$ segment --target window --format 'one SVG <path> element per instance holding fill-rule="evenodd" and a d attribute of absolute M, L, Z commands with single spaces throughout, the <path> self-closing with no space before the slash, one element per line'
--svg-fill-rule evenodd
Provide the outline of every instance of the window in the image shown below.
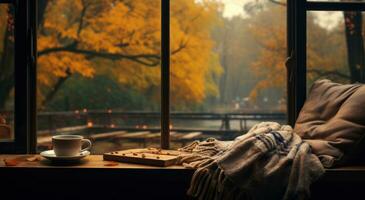
<path fill-rule="evenodd" d="M 0 2 L 0 65 L 0 100 L 1 104 L 0 113 L 5 120 L 1 119 L 0 144 L 0 153 L 17 153 L 34 152 L 35 136 L 35 118 L 31 115 L 35 113 L 33 109 L 35 104 L 35 79 L 30 77 L 36 74 L 34 72 L 36 62 L 34 40 L 33 40 L 35 20 L 33 19 L 35 6 L 34 2 L 26 1 L 20 1 L 16 3 L 12 0 L 6 0 Z"/>
<path fill-rule="evenodd" d="M 318 77 L 350 76 L 350 80 L 339 80 L 345 82 L 363 82 L 363 59 L 361 55 L 362 36 L 358 30 L 362 29 L 362 13 L 365 9 L 363 1 L 261 1 L 254 1 L 242 4 L 230 4 L 226 1 L 178 0 L 174 1 L 162 0 L 110 1 L 106 0 L 50 1 L 46 6 L 39 1 L 38 10 L 43 13 L 36 22 L 34 2 L 20 1 L 18 5 L 8 0 L 2 2 L 1 7 L 15 5 L 14 42 L 14 93 L 10 92 L 7 105 L 14 109 L 14 121 L 6 120 L 14 125 L 14 140 L 1 142 L 0 151 L 7 149 L 23 152 L 35 150 L 36 117 L 34 108 L 38 108 L 38 139 L 47 140 L 41 137 L 58 133 L 59 129 L 69 133 L 96 135 L 96 139 L 104 138 L 101 133 L 113 133 L 113 139 L 120 138 L 137 139 L 144 142 L 137 142 L 129 147 L 157 146 L 160 141 L 163 148 L 168 148 L 170 132 L 172 141 L 191 132 L 191 140 L 203 132 L 202 138 L 210 136 L 198 129 L 213 128 L 231 128 L 240 127 L 240 122 L 247 112 L 232 113 L 246 104 L 251 108 L 264 108 L 272 112 L 249 116 L 263 120 L 286 119 L 293 125 L 306 97 L 306 92 L 311 82 Z M 268 41 L 250 39 L 247 44 L 239 37 L 249 37 L 249 34 L 237 34 L 242 28 L 242 33 L 257 25 L 256 37 L 265 37 Z M 323 25 L 326 15 L 343 16 L 336 22 L 339 31 L 335 34 L 328 25 Z M 260 55 L 274 58 L 256 73 L 246 66 L 260 66 Z M 242 92 L 234 94 L 230 86 L 222 92 L 219 87 L 222 82 L 236 86 Z M 243 17 L 230 17 L 224 14 L 226 7 L 233 12 L 244 12 Z M 324 38 L 325 45 L 315 47 L 316 34 Z M 342 57 L 327 64 L 318 57 Z M 236 42 L 227 43 L 220 39 L 225 31 L 228 39 L 237 38 Z M 352 24 L 355 26 L 356 41 L 350 44 Z M 287 56 L 287 78 L 280 62 Z M 270 91 L 252 89 L 266 86 L 277 88 Z M 104 146 L 113 148 L 110 143 L 103 143 L 97 152 L 104 152 Z M 333 43 L 330 39 L 341 35 L 346 38 Z M 270 27 L 278 28 L 269 36 L 265 35 Z M 123 141 L 116 148 L 127 148 L 129 144 Z M 38 54 L 38 71 L 35 67 L 37 44 Z M 287 16 L 271 16 L 279 13 L 284 13 L 287 7 Z M 256 102 L 248 104 L 252 96 L 258 97 Z M 257 62 L 246 63 L 245 56 Z M 216 99 L 223 98 L 222 104 L 215 104 Z M 214 119 L 214 123 L 206 125 L 207 119 Z M 334 52 L 332 46 L 343 46 Z M 49 97 L 53 100 L 43 104 Z M 246 45 L 256 48 L 242 48 Z M 237 72 L 229 75 L 234 68 Z M 270 51 L 265 50 L 267 43 Z M 184 132 L 183 128 L 192 128 Z M 354 78 L 356 73 L 361 78 Z M 221 81 L 227 74 L 226 81 Z M 287 97 L 284 93 L 286 84 Z M 289 32 L 286 36 L 285 26 Z M 34 80 L 38 80 L 38 88 Z M 244 28 L 242 24 L 250 25 Z M 178 8 L 185 6 L 184 10 Z"/>
<path fill-rule="evenodd" d="M 38 49 L 38 66 L 37 70 L 38 90 L 37 96 L 38 104 L 38 150 L 43 150 L 49 148 L 51 144 L 51 136 L 55 134 L 80 134 L 93 140 L 93 153 L 99 154 L 120 149 L 126 149 L 142 147 L 160 147 L 160 111 L 161 69 L 160 65 L 161 27 L 161 1 L 155 0 L 118 1 L 99 0 L 95 1 L 87 0 L 65 1 L 43 1 L 39 3 L 38 16 L 39 20 L 37 41 Z"/>
<path fill-rule="evenodd" d="M 290 124 L 294 123 L 297 116 L 305 101 L 307 88 L 310 87 L 312 81 L 317 78 L 330 78 L 335 81 L 344 82 L 364 82 L 362 78 L 364 71 L 362 66 L 364 65 L 364 54 L 362 28 L 362 16 L 361 11 L 365 11 L 365 3 L 361 1 L 308 1 L 303 0 L 299 1 L 288 1 L 288 13 L 292 18 L 288 19 L 288 54 L 289 58 L 287 64 L 289 70 L 288 87 L 289 116 Z"/>
<path fill-rule="evenodd" d="M 210 137 L 214 137 L 219 139 L 230 140 L 246 131 L 256 123 L 267 120 L 276 121 L 286 124 L 286 71 L 284 62 L 286 58 L 286 9 L 285 0 L 278 3 L 266 1 L 209 1 L 178 0 L 170 2 L 171 22 L 171 62 L 170 83 L 171 103 L 170 107 L 171 113 L 171 137 L 172 145 L 178 145 L 180 135 L 195 134 L 197 139 L 204 139 Z"/>
<path fill-rule="evenodd" d="M 335 11 L 312 11 L 307 13 L 307 73 L 308 87 L 310 87 L 314 80 L 321 78 L 327 78 L 336 82 L 345 83 L 364 82 L 364 78 L 362 74 L 364 71 L 364 43 L 362 34 L 363 32 L 362 22 L 364 18 L 362 12 L 355 12 L 351 11 L 347 12 Z"/>
<path fill-rule="evenodd" d="M 6 120 L 14 125 L 14 142 L 22 147 L 17 152 L 34 152 L 37 146 L 39 151 L 50 147 L 50 137 L 55 134 L 82 134 L 94 140 L 93 153 L 101 153 L 118 149 L 161 145 L 165 148 L 169 147 L 176 148 L 196 139 L 203 139 L 211 136 L 223 139 L 231 139 L 249 128 L 255 122 L 267 120 L 286 122 L 286 77 L 284 67 L 286 45 L 285 2 L 275 2 L 257 1 L 235 4 L 229 1 L 207 1 L 185 0 L 170 1 L 138 0 L 129 2 L 101 0 L 96 1 L 79 0 L 75 1 L 38 1 L 37 14 L 34 2 L 23 2 L 17 5 L 20 20 L 15 20 L 15 44 L 14 85 L 11 92 L 6 92 L 9 110 L 14 113 L 14 121 Z M 282 20 L 268 21 L 268 19 L 280 18 Z M 272 31 L 273 35 L 264 35 L 268 31 Z M 266 63 L 267 57 L 275 57 Z"/>
<path fill-rule="evenodd" d="M 268 120 L 286 123 L 286 74 L 284 64 L 286 53 L 286 3 L 273 3 L 264 1 L 235 4 L 229 1 L 198 1 L 192 0 L 160 1 L 153 0 L 117 1 L 98 0 L 94 1 L 83 0 L 71 1 L 38 1 L 37 48 L 38 59 L 37 70 L 37 137 L 38 151 L 50 148 L 52 134 L 80 134 L 92 139 L 94 143 L 92 151 L 97 154 L 115 150 L 144 147 L 165 147 L 177 148 L 196 139 L 203 139 L 211 136 L 222 139 L 232 139 L 248 129 L 256 122 Z"/>

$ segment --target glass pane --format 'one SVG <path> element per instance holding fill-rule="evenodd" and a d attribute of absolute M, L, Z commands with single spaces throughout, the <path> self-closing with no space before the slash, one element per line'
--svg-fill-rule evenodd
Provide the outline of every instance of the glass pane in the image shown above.
<path fill-rule="evenodd" d="M 0 141 L 8 141 L 14 139 L 14 51 L 14 7 L 9 4 L 0 4 Z"/>
<path fill-rule="evenodd" d="M 317 11 L 313 12 L 308 12 L 307 23 L 307 71 L 308 89 L 315 80 L 327 78 L 335 82 L 344 83 L 365 82 L 364 44 L 364 27 L 363 15 L 361 12 L 323 11 Z"/>
<path fill-rule="evenodd" d="M 98 154 L 111 151 L 148 146 L 158 147 L 160 135 L 160 43 L 160 1 L 154 0 L 135 0 L 131 1 L 115 0 L 71 0 L 67 1 L 43 1 L 39 3 L 38 51 L 39 55 L 38 62 L 38 146 L 40 151 L 51 147 L 51 136 L 58 134 L 79 134 L 91 139 L 93 143 L 92 153 Z"/>
<path fill-rule="evenodd" d="M 286 58 L 286 7 L 280 4 L 273 4 L 267 1 L 254 1 L 250 3 L 246 1 L 212 1 L 176 0 L 171 2 L 171 55 L 171 78 L 172 142 L 172 147 L 178 147 L 196 139 L 203 139 L 211 136 L 220 139 L 231 139 L 245 132 L 255 124 L 261 121 L 277 121 L 281 123 L 286 123 L 286 71 L 284 63 Z"/>

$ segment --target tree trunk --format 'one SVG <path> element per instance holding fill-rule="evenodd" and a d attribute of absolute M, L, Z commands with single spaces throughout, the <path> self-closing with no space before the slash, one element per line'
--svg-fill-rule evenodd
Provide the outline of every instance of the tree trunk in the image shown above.
<path fill-rule="evenodd" d="M 221 62 L 221 66 L 223 67 L 223 73 L 220 80 L 219 84 L 220 98 L 220 102 L 221 104 L 225 104 L 226 102 L 226 90 L 228 74 L 228 68 L 227 59 L 228 55 L 227 44 L 228 41 L 227 36 L 228 34 L 226 30 L 224 33 L 224 35 L 222 47 L 222 57 L 220 58 Z"/>
<path fill-rule="evenodd" d="M 348 12 L 344 12 L 345 30 L 346 41 L 347 49 L 348 63 L 350 74 L 350 79 L 351 83 L 359 82 L 361 83 L 365 83 L 365 73 L 364 46 L 364 42 L 362 34 L 362 12 Z"/>
<path fill-rule="evenodd" d="M 67 75 L 64 77 L 59 77 L 56 82 L 55 84 L 48 93 L 43 101 L 42 100 L 41 106 L 45 106 L 52 100 L 59 90 L 63 85 L 72 75 L 72 74 L 68 68 L 66 72 Z"/>

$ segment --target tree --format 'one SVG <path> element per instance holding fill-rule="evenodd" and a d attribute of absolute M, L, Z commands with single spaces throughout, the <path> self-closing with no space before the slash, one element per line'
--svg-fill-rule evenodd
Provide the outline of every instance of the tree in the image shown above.
<path fill-rule="evenodd" d="M 365 52 L 364 48 L 363 29 L 363 25 L 362 12 L 356 11 L 345 11 L 344 14 L 344 21 L 347 50 L 348 65 L 350 73 L 350 79 L 352 83 L 358 82 L 365 83 Z"/>
<path fill-rule="evenodd" d="M 246 19 L 239 16 L 237 16 L 230 18 L 223 18 L 222 16 L 223 25 L 215 29 L 213 33 L 213 37 L 216 43 L 215 51 L 220 55 L 220 59 L 221 65 L 224 70 L 220 78 L 220 82 L 219 86 L 220 94 L 219 102 L 220 106 L 229 105 L 238 98 L 243 98 L 248 96 L 249 92 L 256 83 L 257 79 L 252 73 L 248 67 L 256 58 L 258 53 L 257 44 L 253 38 L 249 30 L 250 19 Z"/>
<path fill-rule="evenodd" d="M 256 61 L 251 66 L 251 68 L 261 80 L 251 92 L 251 97 L 256 97 L 259 92 L 263 90 L 281 87 L 285 89 L 286 79 L 286 71 L 284 63 L 286 59 L 286 25 L 285 6 L 267 4 L 263 9 L 251 16 L 252 22 L 251 30 L 253 35 L 261 48 L 259 56 Z M 345 33 L 345 27 L 340 25 L 332 28 L 327 28 L 320 25 L 318 21 L 318 16 L 309 11 L 307 18 L 307 76 L 309 85 L 315 80 L 319 78 L 329 78 L 335 81 L 342 82 L 350 82 L 351 76 L 350 70 L 354 68 L 347 62 L 346 58 L 350 59 L 354 59 L 353 54 L 347 54 L 347 51 L 352 47 L 345 43 L 349 38 Z M 275 19 L 275 24 L 271 21 L 266 19 Z"/>
<path fill-rule="evenodd" d="M 194 0 L 176 0 L 171 2 L 171 34 L 172 40 L 171 47 L 173 51 L 171 61 L 171 98 L 172 104 L 175 108 L 180 110 L 187 108 L 195 103 L 202 103 L 207 96 L 218 96 L 219 92 L 215 76 L 220 76 L 222 69 L 218 59 L 218 55 L 214 50 L 215 44 L 211 35 L 213 28 L 221 25 L 219 15 L 219 10 L 221 5 L 214 0 L 205 0 L 198 3 Z M 184 50 L 174 54 L 175 51 L 180 49 L 184 46 Z"/>
<path fill-rule="evenodd" d="M 120 84 L 145 93 L 151 94 L 151 100 L 159 101 L 160 72 L 160 1 L 149 0 L 40 0 L 38 35 L 38 64 L 39 106 L 44 106 L 53 99 L 59 90 L 69 78 L 77 74 L 91 79 L 96 75 L 107 75 L 118 80 Z M 211 63 L 216 55 L 212 51 L 213 43 L 208 33 L 216 23 L 217 10 L 220 5 L 214 1 L 202 1 L 198 4 L 193 0 L 176 0 L 172 5 L 171 11 L 172 45 L 171 71 L 172 81 L 171 92 L 175 95 L 171 98 L 177 105 L 187 103 L 199 103 L 208 95 L 217 95 L 216 84 L 211 77 L 217 75 L 221 72 L 219 63 Z"/>
<path fill-rule="evenodd" d="M 273 89 L 285 88 L 286 76 L 286 71 L 284 65 L 286 54 L 286 23 L 285 6 L 270 5 L 261 6 L 259 11 L 255 12 L 251 12 L 250 21 L 250 33 L 259 47 L 257 59 L 251 63 L 250 68 L 254 74 L 258 77 L 259 80 L 251 91 L 250 95 L 251 99 L 256 99 L 261 91 L 268 88 Z M 280 95 L 286 95 L 282 92 L 286 90 L 280 90 L 282 94 Z M 267 19 L 275 19 L 274 21 Z"/>

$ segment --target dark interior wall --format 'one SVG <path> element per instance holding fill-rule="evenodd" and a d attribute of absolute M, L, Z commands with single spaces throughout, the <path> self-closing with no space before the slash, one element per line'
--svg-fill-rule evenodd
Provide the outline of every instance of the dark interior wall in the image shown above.
<path fill-rule="evenodd" d="M 92 168 L 46 168 L 29 168 L 23 169 L 9 167 L 0 169 L 0 200 L 28 199 L 41 200 L 73 200 L 71 199 L 84 200 L 95 199 L 99 200 L 160 199 L 173 200 L 188 199 L 186 192 L 190 183 L 193 171 L 189 170 L 158 170 L 102 168 L 98 169 Z M 311 190 L 311 199 L 318 200 L 337 200 L 365 199 L 364 195 L 365 181 L 365 170 L 339 171 L 334 170 L 325 172 L 323 177 L 313 184 Z"/>
<path fill-rule="evenodd" d="M 186 194 L 192 171 L 169 172 L 169 170 L 154 170 L 96 169 L 26 169 L 18 170 L 14 168 L 0 169 L 1 190 L 1 200 L 13 199 L 56 200 L 69 200 L 73 199 L 82 200 L 88 200 L 93 199 L 102 200 L 157 199 L 167 199 L 172 200 L 187 199 Z"/>

